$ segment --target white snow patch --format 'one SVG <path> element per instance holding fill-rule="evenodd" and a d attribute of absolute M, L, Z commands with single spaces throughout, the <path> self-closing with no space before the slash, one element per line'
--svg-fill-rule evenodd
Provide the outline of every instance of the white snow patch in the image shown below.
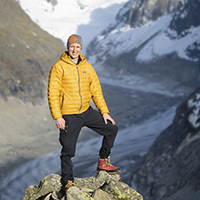
<path fill-rule="evenodd" d="M 163 24 L 162 28 L 161 26 L 160 28 L 160 32 L 154 38 L 149 41 L 139 53 L 136 59 L 141 62 L 145 61 L 149 61 L 155 58 L 156 57 L 168 54 L 175 52 L 177 52 L 178 56 L 187 60 L 191 60 L 190 59 L 187 54 L 186 50 L 188 46 L 195 42 L 199 40 L 200 27 L 192 28 L 187 31 L 190 33 L 183 37 L 175 39 L 171 39 L 167 36 L 166 31 L 168 30 L 168 26 L 171 20 L 171 18 L 167 17 L 161 17 L 164 18 L 162 22 L 158 20 L 152 27 L 155 30 L 159 30 L 159 24 Z"/>
<path fill-rule="evenodd" d="M 194 107 L 192 114 L 189 115 L 188 120 L 192 125 L 194 128 L 198 128 L 200 126 L 200 122 L 197 121 L 200 120 L 200 94 L 197 93 L 196 95 L 196 99 L 194 100 L 192 99 L 188 100 L 188 107 Z"/>

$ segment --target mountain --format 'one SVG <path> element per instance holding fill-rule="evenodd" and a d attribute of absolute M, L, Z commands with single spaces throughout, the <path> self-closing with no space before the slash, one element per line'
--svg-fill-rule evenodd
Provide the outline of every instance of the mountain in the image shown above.
<path fill-rule="evenodd" d="M 45 90 L 46 92 L 47 79 L 49 71 L 54 62 L 59 59 L 60 54 L 65 50 L 64 46 L 62 41 L 53 37 L 46 32 L 40 29 L 36 24 L 32 22 L 28 15 L 26 15 L 19 5 L 15 0 L 1 0 L 0 15 L 1 20 L 0 25 L 0 34 L 1 32 L 0 41 L 1 45 L 0 50 L 0 92 L 1 96 L 5 99 L 10 96 L 14 96 L 21 99 L 25 102 L 30 101 L 35 103 L 42 101 L 46 96 Z"/>
<path fill-rule="evenodd" d="M 93 40 L 87 48 L 87 56 L 92 63 L 109 71 L 112 77 L 136 75 L 145 80 L 156 83 L 169 90 L 177 94 L 181 91 L 187 91 L 192 92 L 194 88 L 198 87 L 200 80 L 199 70 L 200 62 L 199 58 L 200 48 L 200 18 L 199 14 L 200 4 L 199 0 L 194 0 L 190 1 L 186 0 L 169 1 L 161 0 L 156 1 L 150 0 L 145 1 L 139 0 L 132 0 L 127 2 L 124 6 L 118 13 L 115 21 L 111 24 L 96 37 Z"/>
<path fill-rule="evenodd" d="M 39 25 L 42 29 L 46 31 L 55 37 L 59 38 L 65 43 L 70 35 L 74 33 L 80 34 L 83 38 L 83 47 L 82 52 L 84 56 L 86 48 L 93 38 L 109 25 L 114 20 L 117 13 L 127 0 L 97 0 L 93 1 L 83 0 L 65 1 L 59 0 L 37 0 L 33 1 L 29 0 L 18 0 L 19 3 L 23 10 L 29 15 L 33 22 Z"/>
<path fill-rule="evenodd" d="M 148 151 L 135 179 L 138 191 L 143 195 L 145 200 L 187 200 L 189 199 L 198 200 L 200 193 L 200 161 L 199 157 L 200 147 L 200 88 L 199 88 L 189 96 L 182 104 L 178 106 L 173 122 L 168 128 L 161 132 Z"/>
<path fill-rule="evenodd" d="M 12 170 L 28 160 L 40 156 L 40 155 L 59 148 L 59 145 L 54 145 L 57 138 L 55 132 L 55 127 L 50 115 L 47 102 L 47 88 L 48 76 L 51 66 L 59 59 L 60 55 L 65 49 L 63 42 L 49 34 L 32 21 L 28 15 L 24 12 L 15 0 L 0 0 L 1 5 L 0 8 L 0 79 L 0 145 L 0 179 L 11 172 Z M 46 140 L 49 145 L 44 148 L 41 142 Z M 54 142 L 48 140 L 54 140 Z"/>
<path fill-rule="evenodd" d="M 123 0 L 119 0 L 105 1 L 106 0 L 90 1 L 85 0 L 69 2 L 56 0 L 52 1 L 42 1 L 19 0 L 20 5 L 31 18 L 36 23 L 43 29 L 66 42 L 67 36 L 75 32 L 83 36 L 84 44 L 83 52 L 96 69 L 105 69 L 101 75 L 119 79 L 127 82 L 127 77 L 129 77 L 129 82 L 134 82 L 135 79 L 140 79 L 146 82 L 152 82 L 160 88 L 160 91 L 167 90 L 172 92 L 176 95 L 188 94 L 200 84 L 199 69 L 199 42 L 200 25 L 199 18 L 199 0 L 194 0 L 190 1 L 186 0 L 160 0 L 156 1 L 150 0 L 131 0 L 127 1 Z M 76 12 L 76 18 L 71 18 L 72 12 Z M 131 87 L 135 87 L 134 83 Z"/>
<path fill-rule="evenodd" d="M 109 104 L 119 125 L 125 130 L 120 130 L 113 151 L 113 161 L 122 168 L 122 176 L 129 184 L 133 184 L 133 179 L 143 157 L 150 145 L 161 131 L 169 125 L 174 114 L 174 108 L 183 96 L 194 90 L 200 84 L 199 71 L 199 20 L 195 20 L 198 16 L 199 1 L 176 0 L 172 1 L 135 0 L 129 1 L 125 4 L 123 0 L 109 1 L 103 0 L 104 4 L 98 7 L 101 1 L 72 1 L 50 0 L 42 1 L 18 0 L 24 11 L 30 15 L 31 19 L 41 27 L 48 26 L 47 32 L 40 30 L 38 26 L 32 22 L 28 16 L 23 13 L 16 2 L 10 0 L 1 2 L 2 13 L 1 22 L 2 46 L 1 77 L 2 96 L 6 99 L 12 95 L 25 101 L 29 100 L 36 104 L 43 98 L 48 71 L 53 62 L 57 60 L 64 48 L 63 42 L 48 35 L 48 32 L 64 41 L 66 35 L 76 32 L 84 36 L 84 45 L 92 41 L 87 50 L 87 57 L 97 70 L 100 75 L 100 80 L 104 83 L 103 88 L 108 95 Z M 26 184 L 38 179 L 40 173 L 44 174 L 59 167 L 59 154 L 52 153 L 20 167 L 12 174 L 7 169 L 20 165 L 29 160 L 59 148 L 56 143 L 57 137 L 53 128 L 54 124 L 50 121 L 48 108 L 41 107 L 16 106 L 16 98 L 9 105 L 10 112 L 3 111 L 0 119 L 3 134 L 0 135 L 2 152 L 1 158 L 11 159 L 0 169 L 2 175 L 5 171 L 11 175 L 1 181 L 1 187 L 7 199 L 12 199 L 8 194 L 15 196 L 21 196 L 21 192 Z M 76 161 L 78 177 L 86 175 L 96 168 L 97 148 L 101 142 L 97 137 L 80 143 L 78 156 Z M 146 176 L 142 174 L 144 166 L 143 167 L 139 169 L 137 182 L 139 190 L 146 197 L 153 196 L 171 197 L 176 194 L 170 188 L 169 193 L 165 194 L 165 187 L 161 188 L 153 181 L 149 183 L 151 177 L 145 169 Z M 172 185 L 179 185 L 177 194 L 183 194 L 191 189 L 193 195 L 197 194 L 193 183 L 181 193 L 182 184 L 188 186 L 184 179 L 180 184 L 170 177 Z M 171 138 L 173 144 L 183 139 L 181 134 L 176 138 Z M 113 23 L 113 13 L 122 6 Z M 147 191 L 141 186 L 143 178 L 147 181 L 146 185 Z M 193 180 L 190 172 L 186 180 Z M 168 153 L 168 149 L 164 149 L 166 152 L 161 151 L 163 156 Z M 10 35 L 14 38 L 11 45 L 6 41 L 12 41 Z M 26 109 L 21 115 L 21 107 Z M 158 180 L 162 185 L 165 180 Z M 154 187 L 161 190 L 154 192 Z M 13 110 L 10 105 L 18 107 Z M 114 2 L 117 8 L 109 3 Z M 186 130 L 190 130 L 188 122 Z M 99 31 L 104 26 L 103 30 L 99 35 Z M 161 178 L 168 175 L 160 174 Z M 2 86 L 8 82 L 8 87 Z M 198 135 L 192 138 L 193 142 Z M 12 77 L 6 81 L 7 76 Z M 97 35 L 93 41 L 93 35 Z M 2 108 L 8 108 L 3 104 Z M 19 49 L 15 50 L 16 44 Z M 162 140 L 161 145 L 166 141 Z"/>

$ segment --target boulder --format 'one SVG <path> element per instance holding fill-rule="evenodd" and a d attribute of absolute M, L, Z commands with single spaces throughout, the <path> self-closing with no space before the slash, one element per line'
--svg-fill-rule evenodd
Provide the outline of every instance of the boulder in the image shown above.
<path fill-rule="evenodd" d="M 57 174 L 52 174 L 48 175 L 41 180 L 39 185 L 32 185 L 25 189 L 25 195 L 22 200 L 59 200 L 57 199 L 66 200 L 123 200 L 143 200 L 142 195 L 121 181 L 121 177 L 117 174 L 111 175 L 104 171 L 102 171 L 96 176 L 84 178 L 75 178 L 74 183 L 78 186 L 71 186 L 66 193 L 64 187 L 61 183 L 61 176 Z"/>

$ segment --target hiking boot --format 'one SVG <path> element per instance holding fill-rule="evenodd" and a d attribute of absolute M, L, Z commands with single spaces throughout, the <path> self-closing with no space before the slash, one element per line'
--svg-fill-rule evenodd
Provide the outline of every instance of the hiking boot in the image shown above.
<path fill-rule="evenodd" d="M 77 185 L 71 181 L 69 179 L 68 182 L 65 186 L 65 191 L 67 191 L 70 187 L 75 186 L 77 187 Z"/>
<path fill-rule="evenodd" d="M 100 159 L 98 160 L 98 164 L 96 173 L 98 174 L 100 170 L 101 171 L 105 171 L 109 173 L 110 174 L 116 174 L 121 172 L 120 168 L 116 167 L 113 166 L 110 162 L 110 155 L 108 158 L 104 159 Z"/>

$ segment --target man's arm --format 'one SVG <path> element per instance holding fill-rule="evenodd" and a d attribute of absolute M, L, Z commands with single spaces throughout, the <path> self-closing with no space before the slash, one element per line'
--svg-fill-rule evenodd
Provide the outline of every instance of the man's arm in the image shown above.
<path fill-rule="evenodd" d="M 103 96 L 102 89 L 100 84 L 99 79 L 95 71 L 92 66 L 92 71 L 91 80 L 90 89 L 92 96 L 93 101 L 98 109 L 101 113 L 103 116 L 103 118 L 106 125 L 107 123 L 108 119 L 113 125 L 116 124 L 112 117 L 109 115 L 109 111 L 107 105 Z"/>
<path fill-rule="evenodd" d="M 61 94 L 62 88 L 61 90 L 62 80 L 62 69 L 60 65 L 59 64 L 55 64 L 52 68 L 50 72 L 49 78 L 48 91 L 48 98 L 50 111 L 53 118 L 55 120 L 62 117 L 61 110 L 60 111 L 61 103 Z"/>
<path fill-rule="evenodd" d="M 93 101 L 97 108 L 101 113 L 103 115 L 105 113 L 107 113 L 108 115 L 109 111 L 103 95 L 101 86 L 99 80 L 99 79 L 95 71 L 91 65 L 90 83 L 90 90 L 92 97 Z"/>

